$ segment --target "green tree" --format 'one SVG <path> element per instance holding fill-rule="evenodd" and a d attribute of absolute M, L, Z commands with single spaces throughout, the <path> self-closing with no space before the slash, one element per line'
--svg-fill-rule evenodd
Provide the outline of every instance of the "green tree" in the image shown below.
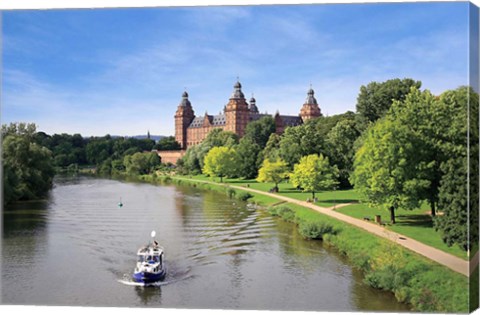
<path fill-rule="evenodd" d="M 111 175 L 112 173 L 112 160 L 110 157 L 103 161 L 102 161 L 100 165 L 97 165 L 97 172 L 102 175 Z"/>
<path fill-rule="evenodd" d="M 154 149 L 163 151 L 170 150 L 178 150 L 181 148 L 179 143 L 176 141 L 174 136 L 168 136 L 170 137 L 165 137 L 159 140 L 155 146 L 154 145 Z"/>
<path fill-rule="evenodd" d="M 203 168 L 204 164 L 205 157 L 210 150 L 214 147 L 226 146 L 227 147 L 232 147 L 238 143 L 238 136 L 231 132 L 221 130 L 217 128 L 212 130 L 207 136 L 203 142 L 199 144 L 194 146 L 190 146 L 187 150 L 185 154 L 182 158 L 180 163 L 182 166 L 181 172 L 185 173 L 196 174 L 201 173 Z"/>
<path fill-rule="evenodd" d="M 145 154 L 147 159 L 148 173 L 154 173 L 157 168 L 161 165 L 161 160 L 159 155 L 155 152 L 150 152 L 148 153 L 143 153 Z"/>
<path fill-rule="evenodd" d="M 52 137 L 44 132 L 40 131 L 41 132 L 36 132 L 33 137 L 35 142 L 41 146 L 43 146 L 47 148 L 52 151 Z"/>
<path fill-rule="evenodd" d="M 143 139 L 134 139 L 138 141 L 140 147 L 142 152 L 145 151 L 151 151 L 153 148 L 155 144 L 155 140 L 147 138 Z"/>
<path fill-rule="evenodd" d="M 249 178 L 254 178 L 257 176 L 260 165 L 263 160 L 262 148 L 264 148 L 270 136 L 274 134 L 276 129 L 274 119 L 270 116 L 266 116 L 254 121 L 248 123 L 246 127 L 245 134 L 240 141 L 236 149 L 239 157 L 238 177 Z"/>
<path fill-rule="evenodd" d="M 362 147 L 356 152 L 354 164 L 354 171 L 351 179 L 356 189 L 369 205 L 387 208 L 390 212 L 391 223 L 395 223 L 395 210 L 400 207 L 411 209 L 419 207 L 421 199 L 415 191 L 426 186 L 427 182 L 414 178 L 418 161 L 412 159 L 420 144 L 410 140 L 409 127 L 385 118 L 378 121 L 366 131 L 366 135 Z"/>
<path fill-rule="evenodd" d="M 205 157 L 203 169 L 202 168 L 203 173 L 209 176 L 213 177 L 215 176 L 220 177 L 220 180 L 223 181 L 223 177 L 227 176 L 231 176 L 235 174 L 237 165 L 237 154 L 234 148 L 226 147 L 213 147 L 208 153 Z"/>
<path fill-rule="evenodd" d="M 259 145 L 260 147 L 264 148 L 269 139 L 270 135 L 275 133 L 276 129 L 274 119 L 270 116 L 266 116 L 254 121 L 247 124 L 244 137 L 249 138 L 255 143 Z"/>
<path fill-rule="evenodd" d="M 85 149 L 86 153 L 86 158 L 88 163 L 96 165 L 100 165 L 104 161 L 112 155 L 112 151 L 113 143 L 110 138 L 106 137 L 101 138 L 97 138 L 91 137 L 88 142 Z"/>
<path fill-rule="evenodd" d="M 454 216 L 448 219 L 448 215 L 436 220 L 438 228 L 444 222 L 450 221 L 443 229 L 449 233 L 465 229 L 467 214 L 461 219 L 462 214 L 458 205 L 466 202 L 466 190 L 465 185 L 467 178 L 467 110 L 469 105 L 473 112 L 478 111 L 478 94 L 465 87 L 452 91 L 447 91 L 439 97 L 435 97 L 428 91 L 421 92 L 413 88 L 403 102 L 395 101 L 386 117 L 408 126 L 409 136 L 404 139 L 411 143 L 417 143 L 413 156 L 408 158 L 408 164 L 417 165 L 411 181 L 417 179 L 417 188 L 411 191 L 417 198 L 427 200 L 430 205 L 432 218 L 435 217 L 437 205 L 441 199 L 441 207 L 448 209 L 457 209 L 449 212 Z M 471 150 L 478 149 L 478 129 L 474 129 L 469 138 L 474 141 L 477 145 L 471 145 Z M 447 244 L 452 245 L 452 240 L 447 240 Z M 459 195 L 464 201 L 456 200 Z M 472 163 L 479 160 L 472 158 Z M 455 197 L 455 191 L 460 194 Z"/>
<path fill-rule="evenodd" d="M 315 198 L 315 192 L 323 191 L 333 189 L 339 183 L 335 180 L 338 175 L 338 170 L 336 166 L 331 166 L 329 162 L 328 157 L 324 157 L 323 155 L 312 154 L 301 158 L 298 164 L 295 164 L 293 173 L 290 176 L 292 184 L 296 187 L 301 187 L 304 191 L 308 191 L 312 193 L 312 198 Z"/>
<path fill-rule="evenodd" d="M 35 137 L 36 131 L 37 126 L 33 123 L 27 123 L 22 122 L 18 123 L 10 123 L 9 125 L 3 124 L 1 130 L 2 134 L 2 138 L 6 138 L 9 135 L 16 135 L 25 137 L 29 141 L 33 141 Z"/>
<path fill-rule="evenodd" d="M 317 135 L 322 138 L 326 138 L 331 130 L 339 123 L 346 120 L 349 121 L 356 120 L 357 114 L 351 111 L 347 111 L 346 113 L 329 116 L 322 116 L 313 121 L 317 122 L 316 123 Z"/>
<path fill-rule="evenodd" d="M 180 159 L 179 160 L 179 164 L 178 162 L 177 166 L 181 167 L 181 172 L 185 174 L 197 174 L 201 173 L 201 168 L 199 156 L 200 156 L 200 146 L 196 145 L 197 146 L 190 146 L 187 150 L 184 156 Z"/>
<path fill-rule="evenodd" d="M 465 250 L 470 250 L 478 244 L 478 124 L 479 96 L 471 88 L 463 87 L 456 90 L 443 93 L 438 101 L 444 106 L 443 113 L 445 122 L 449 127 L 443 130 L 441 146 L 445 158 L 440 167 L 444 175 L 441 179 L 438 197 L 438 207 L 444 214 L 435 218 L 434 223 L 435 229 L 440 231 L 444 242 L 450 246 L 456 243 Z M 471 152 L 469 157 L 468 153 L 467 146 Z"/>
<path fill-rule="evenodd" d="M 266 144 L 265 148 L 262 152 L 261 156 L 259 156 L 259 159 L 263 162 L 264 159 L 269 159 L 270 161 L 274 161 L 278 159 L 280 156 L 279 152 L 281 136 L 275 133 L 274 133 L 270 135 L 269 139 Z"/>
<path fill-rule="evenodd" d="M 357 129 L 355 119 L 346 119 L 338 122 L 328 133 L 326 139 L 326 154 L 329 158 L 332 165 L 337 165 L 339 172 L 339 177 L 340 187 L 345 187 L 343 188 L 351 187 L 349 180 L 350 175 L 353 170 L 353 163 L 355 152 L 354 146 L 357 139 L 360 135 L 360 133 Z"/>
<path fill-rule="evenodd" d="M 150 152 L 146 153 L 142 152 L 138 152 L 131 155 L 125 155 L 123 163 L 126 170 L 127 174 L 132 175 L 145 175 L 153 172 L 158 165 L 160 165 L 160 159 L 158 155 L 154 152 Z"/>
<path fill-rule="evenodd" d="M 123 160 L 117 159 L 113 160 L 112 159 L 111 165 L 111 169 L 112 173 L 117 174 L 121 173 L 125 171 L 126 171 L 125 165 L 123 164 Z"/>
<path fill-rule="evenodd" d="M 279 153 L 281 158 L 286 161 L 289 166 L 291 167 L 299 161 L 301 157 L 310 154 L 322 152 L 324 151 L 324 145 L 325 137 L 319 136 L 317 127 L 319 126 L 318 121 L 322 120 L 322 118 L 318 118 L 316 119 L 308 120 L 305 124 L 298 126 L 286 128 L 286 129 L 281 138 L 279 145 Z"/>
<path fill-rule="evenodd" d="M 411 88 L 420 89 L 421 85 L 421 81 L 416 81 L 412 79 L 406 78 L 404 79 L 394 79 L 379 83 L 377 82 L 372 82 L 365 86 L 361 86 L 359 94 L 357 98 L 356 110 L 358 114 L 358 121 L 360 130 L 365 130 L 369 124 L 376 121 L 387 113 L 394 100 L 403 101 L 408 93 L 409 94 Z"/>
<path fill-rule="evenodd" d="M 453 112 L 428 91 L 420 92 L 417 88 L 412 88 L 411 93 L 407 95 L 403 101 L 394 101 L 387 115 L 388 119 L 393 120 L 398 124 L 408 126 L 407 132 L 409 136 L 401 137 L 405 142 L 416 146 L 415 150 L 411 151 L 412 156 L 406 156 L 407 164 L 415 166 L 415 171 L 411 173 L 410 182 L 416 181 L 417 185 L 416 189 L 411 189 L 410 193 L 414 194 L 413 198 L 423 199 L 429 202 L 431 210 L 432 217 L 436 215 L 436 207 L 438 202 L 438 198 L 441 179 L 444 173 L 441 170 L 441 165 L 447 156 L 442 148 L 447 139 L 445 131 L 450 128 L 452 122 Z"/>
<path fill-rule="evenodd" d="M 329 155 L 327 140 L 329 132 L 341 121 L 346 120 L 353 120 L 356 115 L 352 112 L 346 112 L 346 113 L 338 115 L 317 118 L 309 120 L 302 125 L 287 128 L 281 138 L 279 144 L 279 148 L 278 152 L 281 158 L 285 160 L 288 164 L 291 167 L 299 161 L 301 157 L 312 154 L 322 154 L 327 157 Z"/>
<path fill-rule="evenodd" d="M 235 133 L 228 131 L 224 131 L 220 129 L 216 128 L 209 132 L 207 136 L 201 144 L 206 147 L 209 148 L 217 147 L 222 146 L 232 147 L 236 144 L 238 144 L 239 138 Z"/>
<path fill-rule="evenodd" d="M 250 179 L 256 177 L 258 172 L 257 162 L 257 158 L 262 148 L 249 137 L 243 137 L 235 148 L 238 156 L 237 164 L 237 170 L 236 177 L 241 177 Z"/>
<path fill-rule="evenodd" d="M 281 159 L 278 159 L 274 161 L 270 161 L 269 159 L 265 159 L 261 167 L 258 172 L 258 176 L 256 180 L 259 182 L 274 183 L 275 185 L 275 190 L 278 191 L 278 184 L 283 180 L 288 177 L 288 167 L 286 162 Z"/>
<path fill-rule="evenodd" d="M 2 126 L 2 134 L 5 135 L 2 141 L 2 152 L 3 170 L 4 204 L 19 200 L 27 200 L 42 198 L 52 186 L 54 171 L 52 154 L 50 150 L 41 146 L 34 142 L 35 124 L 19 124 L 15 127 L 12 123 L 9 127 Z"/>

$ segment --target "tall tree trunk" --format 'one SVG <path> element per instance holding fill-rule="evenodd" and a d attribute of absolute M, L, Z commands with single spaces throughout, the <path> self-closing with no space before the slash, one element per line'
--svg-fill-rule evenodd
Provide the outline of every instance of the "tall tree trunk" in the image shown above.
<path fill-rule="evenodd" d="M 395 224 L 395 209 L 392 205 L 389 209 L 390 211 L 391 223 L 394 224 Z"/>
<path fill-rule="evenodd" d="M 312 203 L 314 201 L 315 197 L 315 191 L 312 191 Z"/>
<path fill-rule="evenodd" d="M 223 177 L 220 177 L 220 182 L 223 182 Z"/>
<path fill-rule="evenodd" d="M 433 201 L 430 202 L 431 208 L 431 216 L 434 217 L 436 216 L 435 202 Z"/>

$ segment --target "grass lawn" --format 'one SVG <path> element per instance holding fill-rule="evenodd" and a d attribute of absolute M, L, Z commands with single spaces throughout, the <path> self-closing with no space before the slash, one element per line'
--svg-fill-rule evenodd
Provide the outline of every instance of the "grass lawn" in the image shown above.
<path fill-rule="evenodd" d="M 421 208 L 410 211 L 400 209 L 396 211 L 396 225 L 391 225 L 387 224 L 387 228 L 391 230 L 461 258 L 467 259 L 467 253 L 456 246 L 448 247 L 441 239 L 440 234 L 433 229 L 433 223 L 429 214 L 428 216 L 429 208 L 425 203 Z M 376 214 L 382 215 L 382 221 L 389 222 L 389 212 L 385 210 L 375 209 L 368 207 L 367 205 L 358 203 L 359 195 L 354 189 L 315 193 L 318 200 L 317 205 L 325 207 L 331 207 L 341 203 L 357 203 L 352 205 L 340 208 L 335 211 L 360 219 L 365 217 L 369 217 L 373 220 Z M 268 192 L 274 185 L 270 183 L 259 183 L 254 180 L 232 179 L 224 178 L 222 182 L 234 186 L 247 186 L 253 189 Z M 284 182 L 279 184 L 279 195 L 280 195 L 303 201 L 312 197 L 311 193 L 298 191 L 288 183 Z M 279 201 L 268 197 L 256 194 L 255 199 L 264 205 L 269 205 Z M 213 178 L 203 175 L 198 175 L 194 176 L 183 176 L 186 178 L 209 181 L 220 182 L 220 178 Z"/>
<path fill-rule="evenodd" d="M 399 233 L 423 243 L 464 259 L 467 259 L 467 253 L 455 245 L 448 247 L 441 239 L 440 233 L 435 231 L 433 228 L 433 223 L 430 215 L 427 214 L 429 208 L 425 203 L 421 208 L 410 211 L 400 209 L 396 211 L 396 223 L 393 225 L 387 223 L 387 228 L 395 232 Z M 371 208 L 364 204 L 355 204 L 338 209 L 337 211 L 342 213 L 362 220 L 365 217 L 369 217 L 373 220 L 375 215 L 381 215 L 384 222 L 389 222 L 390 215 L 389 211 L 376 209 Z"/>
<path fill-rule="evenodd" d="M 336 204 L 358 202 L 358 194 L 352 189 L 348 190 L 344 190 L 320 192 L 314 193 L 318 200 L 317 205 L 325 207 L 334 207 Z M 274 184 L 268 183 L 260 183 L 253 179 L 248 180 L 240 179 L 234 179 L 224 178 L 223 183 L 240 186 L 248 187 L 262 191 L 267 192 L 274 187 Z M 305 192 L 299 191 L 293 187 L 290 183 L 283 182 L 279 184 L 279 190 L 278 194 L 298 200 L 305 201 L 309 198 L 312 199 L 312 194 L 309 192 Z M 205 175 L 196 175 L 191 177 L 193 179 L 212 181 L 220 183 L 220 178 L 212 178 Z M 180 177 L 191 178 L 188 176 L 176 176 Z"/>

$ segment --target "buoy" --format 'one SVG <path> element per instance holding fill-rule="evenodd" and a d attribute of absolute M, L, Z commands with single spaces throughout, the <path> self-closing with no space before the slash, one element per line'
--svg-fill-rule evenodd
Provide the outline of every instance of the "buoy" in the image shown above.
<path fill-rule="evenodd" d="M 118 204 L 118 207 L 122 207 L 123 205 L 121 198 L 120 199 L 120 200 Z"/>

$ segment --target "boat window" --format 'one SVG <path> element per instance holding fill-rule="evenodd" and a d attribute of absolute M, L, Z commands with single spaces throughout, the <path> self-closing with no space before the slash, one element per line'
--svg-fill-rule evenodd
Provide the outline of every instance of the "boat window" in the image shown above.
<path fill-rule="evenodd" d="M 138 260 L 136 261 L 140 262 L 143 262 L 145 257 L 144 255 L 138 255 Z"/>

